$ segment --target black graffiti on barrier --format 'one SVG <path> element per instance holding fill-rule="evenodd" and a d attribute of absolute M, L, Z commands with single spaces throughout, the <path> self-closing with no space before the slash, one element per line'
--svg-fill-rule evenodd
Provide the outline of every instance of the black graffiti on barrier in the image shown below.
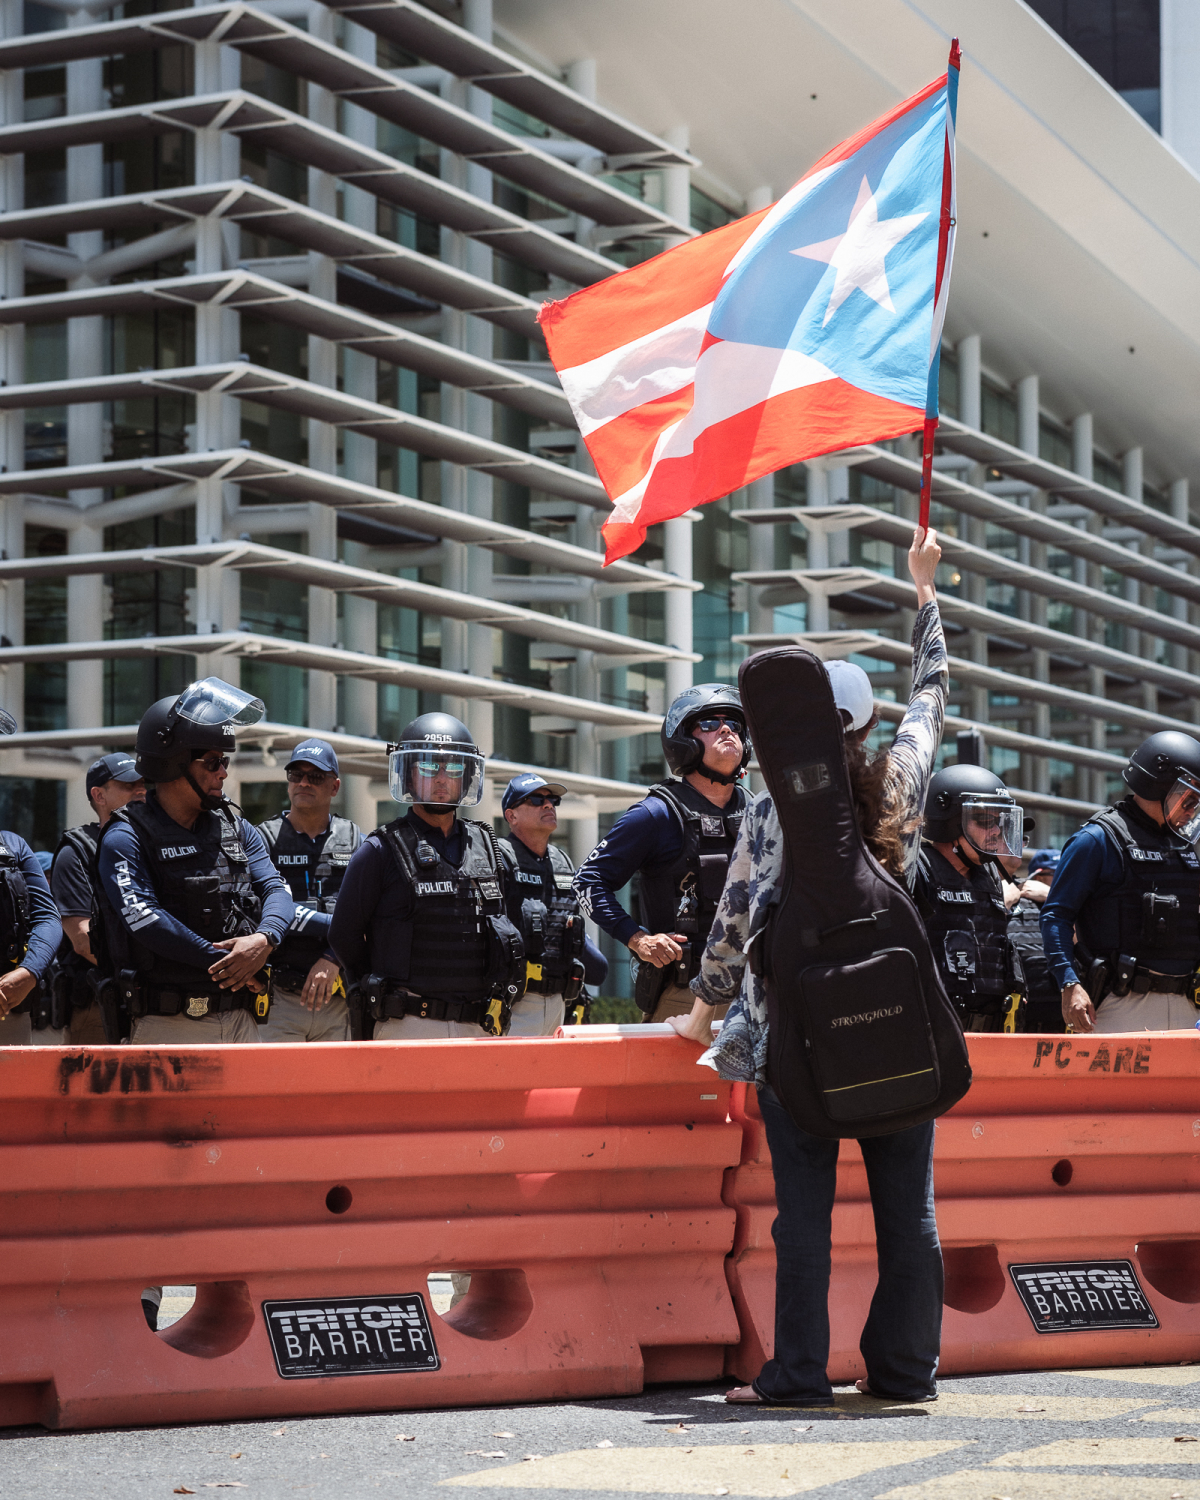
<path fill-rule="evenodd" d="M 1051 1060 L 1055 1068 L 1061 1070 L 1072 1068 L 1075 1073 L 1084 1072 L 1122 1073 L 1146 1075 L 1150 1073 L 1151 1044 L 1147 1042 L 1130 1045 L 1119 1045 L 1099 1039 L 1092 1040 L 1086 1048 L 1077 1045 L 1079 1040 L 1068 1039 L 1059 1040 L 1041 1039 L 1037 1041 L 1032 1066 L 1037 1069 L 1050 1066 Z"/>
<path fill-rule="evenodd" d="M 209 1088 L 219 1083 L 223 1073 L 222 1063 L 211 1056 L 186 1057 L 173 1054 L 145 1051 L 123 1056 L 98 1055 L 86 1050 L 68 1052 L 59 1063 L 59 1091 L 63 1094 L 82 1092 L 96 1095 L 123 1094 L 176 1093 L 202 1087 Z"/>

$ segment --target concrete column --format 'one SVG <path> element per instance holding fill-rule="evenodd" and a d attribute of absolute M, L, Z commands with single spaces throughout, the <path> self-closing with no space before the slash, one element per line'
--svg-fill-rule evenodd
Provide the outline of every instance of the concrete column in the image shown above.
<path fill-rule="evenodd" d="M 981 427 L 982 380 L 981 361 L 981 340 L 979 335 L 970 335 L 960 340 L 956 346 L 958 365 L 959 407 L 959 419 L 966 425 L 977 429 Z"/>
<path fill-rule="evenodd" d="M 104 723 L 103 667 L 94 661 L 67 663 L 67 723 L 70 728 L 98 728 Z M 67 579 L 67 633 L 70 640 L 97 640 L 103 637 L 103 575 L 89 575 Z M 74 465 L 98 463 L 104 458 L 104 405 L 93 401 L 67 407 L 67 463 Z M 100 317 L 67 319 L 67 370 L 73 378 L 104 375 L 104 320 Z M 67 149 L 67 201 L 83 201 L 103 196 L 103 145 L 84 145 Z M 67 110 L 71 114 L 103 110 L 103 64 L 99 58 L 67 63 Z M 82 779 L 76 775 L 67 782 L 67 813 L 69 826 L 90 820 Z M 68 234 L 67 245 L 84 261 L 104 250 L 103 231 Z M 103 531 L 80 527 L 67 534 L 70 551 L 98 551 L 103 549 Z M 102 488 L 69 491 L 70 501 L 81 510 L 96 504 L 104 497 Z M 77 752 L 84 762 L 100 750 L 99 735 L 96 742 Z M 91 23 L 92 17 L 82 10 L 71 17 L 70 25 Z M 71 291 L 94 284 L 84 275 L 69 282 Z"/>
<path fill-rule="evenodd" d="M 1018 416 L 1018 447 L 1035 456 L 1039 453 L 1039 377 L 1031 374 L 1017 384 Z M 1022 608 L 1033 623 L 1043 626 L 1047 623 L 1047 599 L 1043 596 L 1021 591 Z M 1030 778 L 1034 790 L 1044 794 L 1049 792 L 1049 760 L 1042 756 L 1031 757 Z M 1033 732 L 1041 739 L 1051 738 L 1051 713 L 1049 704 L 1038 702 L 1033 705 Z M 1044 570 L 1047 561 L 1045 544 L 1034 543 L 1022 538 L 1022 561 Z M 1049 652 L 1042 650 L 1033 650 L 1033 675 L 1037 681 L 1049 682 Z M 1025 499 L 1021 503 L 1037 509 L 1045 509 L 1045 496 L 1040 494 L 1031 502 Z"/>
<path fill-rule="evenodd" d="M 1190 519 L 1189 481 L 1186 477 L 1172 481 L 1169 492 L 1172 518 L 1187 524 Z M 1174 644 L 1171 649 L 1172 665 L 1183 671 L 1189 670 L 1189 651 L 1184 645 Z M 1174 618 L 1185 622 L 1189 620 L 1188 600 L 1180 596 L 1175 596 L 1172 601 Z M 1195 574 L 1195 564 L 1190 561 L 1177 564 L 1182 572 Z M 1192 699 L 1189 703 L 1194 715 L 1200 704 L 1196 699 Z"/>
<path fill-rule="evenodd" d="M 25 469 L 25 411 L 17 410 L 0 414 L 0 463 L 10 471 Z M 25 345 L 23 325 L 10 325 L 0 330 L 0 378 L 7 384 L 25 383 Z M 24 557 L 24 495 L 0 498 L 0 545 L 9 557 Z M 14 644 L 24 644 L 24 582 L 14 581 L 0 586 L 0 631 Z M 0 294 L 9 299 L 24 295 L 23 245 L 20 241 L 0 242 Z M 0 156 L 0 211 L 17 211 L 23 207 L 24 159 L 21 155 Z M 0 123 L 15 124 L 24 120 L 24 73 L 19 68 L 0 73 Z M 24 667 L 15 664 L 0 669 L 0 703 L 24 726 Z M 5 37 L 20 36 L 24 27 L 23 0 L 0 0 L 0 29 Z"/>
<path fill-rule="evenodd" d="M 1023 451 L 1037 456 L 1039 448 L 1039 376 L 1031 375 L 1019 381 L 1017 387 L 1018 413 L 1018 445 Z"/>
<path fill-rule="evenodd" d="M 664 525 L 664 571 L 691 581 L 693 574 L 692 521 L 685 516 L 667 521 Z M 690 652 L 693 648 L 693 627 L 692 594 L 687 590 L 671 589 L 664 593 L 665 636 L 668 645 Z M 693 666 L 690 662 L 670 661 L 665 664 L 665 696 L 667 704 L 693 683 Z"/>
<path fill-rule="evenodd" d="M 676 222 L 690 226 L 690 169 L 685 165 L 673 165 L 663 168 L 663 209 Z M 670 145 L 685 151 L 689 149 L 690 141 L 689 127 L 685 124 L 677 124 L 663 132 L 663 137 Z M 669 237 L 669 243 L 679 243 L 680 239 Z"/>
<path fill-rule="evenodd" d="M 806 505 L 815 508 L 830 504 L 829 477 L 823 460 L 815 460 L 807 463 Z M 830 564 L 828 536 L 823 528 L 816 528 L 807 533 L 807 568 L 814 570 L 828 568 Z M 824 594 L 811 593 L 806 598 L 806 630 L 812 632 L 829 631 L 829 598 Z"/>
<path fill-rule="evenodd" d="M 1123 493 L 1139 505 L 1143 504 L 1144 484 L 1143 451 L 1140 446 L 1131 449 L 1122 455 L 1122 479 Z M 1145 650 L 1153 651 L 1153 641 L 1148 635 L 1143 641 L 1142 633 L 1128 628 L 1125 632 L 1125 649 L 1132 654 L 1139 655 Z M 1126 577 L 1124 581 L 1123 591 L 1125 600 L 1136 603 L 1140 602 L 1141 592 L 1138 580 Z"/>
<path fill-rule="evenodd" d="M 1200 9 L 1193 0 L 1160 0 L 1159 11 L 1161 74 L 1161 133 L 1164 139 L 1188 164 L 1195 172 L 1200 173 L 1200 100 L 1197 96 L 1196 80 L 1200 73 Z"/>
<path fill-rule="evenodd" d="M 1092 413 L 1081 413 L 1072 422 L 1072 466 L 1075 472 L 1090 483 L 1094 480 L 1094 424 Z M 1103 617 L 1084 611 L 1076 611 L 1076 633 L 1097 643 L 1105 640 L 1105 623 Z M 1084 790 L 1090 785 L 1090 800 L 1106 801 L 1107 775 L 1101 770 L 1081 770 L 1076 773 L 1077 782 Z M 1093 588 L 1103 588 L 1102 569 L 1094 564 L 1076 563 L 1076 575 Z M 1106 674 L 1102 668 L 1091 666 L 1088 670 L 1088 692 L 1102 698 L 1107 696 Z M 1106 720 L 1100 717 L 1091 719 L 1090 742 L 1092 748 L 1107 750 Z M 1103 528 L 1103 518 L 1092 511 L 1081 525 L 1092 534 L 1100 534 Z"/>

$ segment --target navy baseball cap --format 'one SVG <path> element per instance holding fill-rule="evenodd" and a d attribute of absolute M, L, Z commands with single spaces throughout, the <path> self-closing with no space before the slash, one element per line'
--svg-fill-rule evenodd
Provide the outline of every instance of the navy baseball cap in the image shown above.
<path fill-rule="evenodd" d="M 503 794 L 501 807 L 503 811 L 507 811 L 519 803 L 530 794 L 540 790 L 562 797 L 566 795 L 566 789 L 563 785 L 547 782 L 540 774 L 531 772 L 519 775 L 510 780 Z"/>
<path fill-rule="evenodd" d="M 102 757 L 91 764 L 86 774 L 86 788 L 88 792 L 113 780 L 128 784 L 141 781 L 143 776 L 137 769 L 134 757 L 124 752 L 115 752 Z"/>
<path fill-rule="evenodd" d="M 1052 871 L 1057 869 L 1061 859 L 1061 850 L 1046 848 L 1032 852 L 1029 859 L 1029 869 L 1031 873 L 1036 870 L 1043 869 Z"/>
<path fill-rule="evenodd" d="M 294 749 L 285 769 L 299 763 L 305 763 L 336 776 L 340 774 L 337 758 L 332 746 L 323 741 L 315 739 L 304 741 Z"/>

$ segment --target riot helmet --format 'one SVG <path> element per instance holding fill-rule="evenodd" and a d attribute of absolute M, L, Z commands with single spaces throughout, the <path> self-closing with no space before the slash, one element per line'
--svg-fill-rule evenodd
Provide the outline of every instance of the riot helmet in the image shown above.
<path fill-rule="evenodd" d="M 0 709 L 0 736 L 6 736 L 18 732 L 18 725 L 16 719 L 9 713 L 6 710 Z"/>
<path fill-rule="evenodd" d="M 703 774 L 709 779 L 721 784 L 735 783 L 741 778 L 752 752 L 739 692 L 735 687 L 717 682 L 690 687 L 676 697 L 669 707 L 660 732 L 664 754 L 671 772 L 680 777 L 701 769 L 705 748 L 692 731 L 697 721 L 705 717 L 706 712 L 736 714 L 741 723 L 742 757 L 738 767 L 731 775 L 704 768 Z"/>
<path fill-rule="evenodd" d="M 998 862 L 1001 857 L 1020 857 L 1024 844 L 1024 813 L 999 777 L 983 767 L 963 764 L 946 767 L 931 778 L 926 801 L 924 835 L 931 843 L 957 845 L 963 838 L 985 861 Z"/>
<path fill-rule="evenodd" d="M 1135 750 L 1123 772 L 1123 778 L 1134 794 L 1145 800 L 1160 803 L 1168 827 L 1191 844 L 1200 836 L 1200 742 L 1182 731 L 1162 731 L 1149 737 Z"/>
<path fill-rule="evenodd" d="M 185 778 L 209 811 L 221 806 L 225 799 L 202 792 L 190 774 L 190 765 L 197 752 L 216 750 L 228 756 L 236 750 L 235 728 L 256 724 L 265 714 L 264 702 L 217 678 L 208 678 L 191 684 L 180 694 L 159 699 L 141 718 L 135 742 L 136 769 L 146 781 L 157 784 Z"/>
<path fill-rule="evenodd" d="M 483 795 L 485 757 L 481 754 L 468 729 L 460 720 L 446 713 L 430 712 L 415 718 L 403 731 L 398 741 L 388 745 L 390 794 L 395 802 L 423 806 L 437 812 L 450 812 L 456 808 L 479 805 Z"/>

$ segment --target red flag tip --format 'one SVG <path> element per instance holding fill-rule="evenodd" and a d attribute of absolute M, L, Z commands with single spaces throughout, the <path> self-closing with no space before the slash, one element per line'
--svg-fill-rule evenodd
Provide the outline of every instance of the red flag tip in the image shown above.
<path fill-rule="evenodd" d="M 949 59 L 949 66 L 957 70 L 961 70 L 961 51 L 958 37 L 952 38 Z"/>

